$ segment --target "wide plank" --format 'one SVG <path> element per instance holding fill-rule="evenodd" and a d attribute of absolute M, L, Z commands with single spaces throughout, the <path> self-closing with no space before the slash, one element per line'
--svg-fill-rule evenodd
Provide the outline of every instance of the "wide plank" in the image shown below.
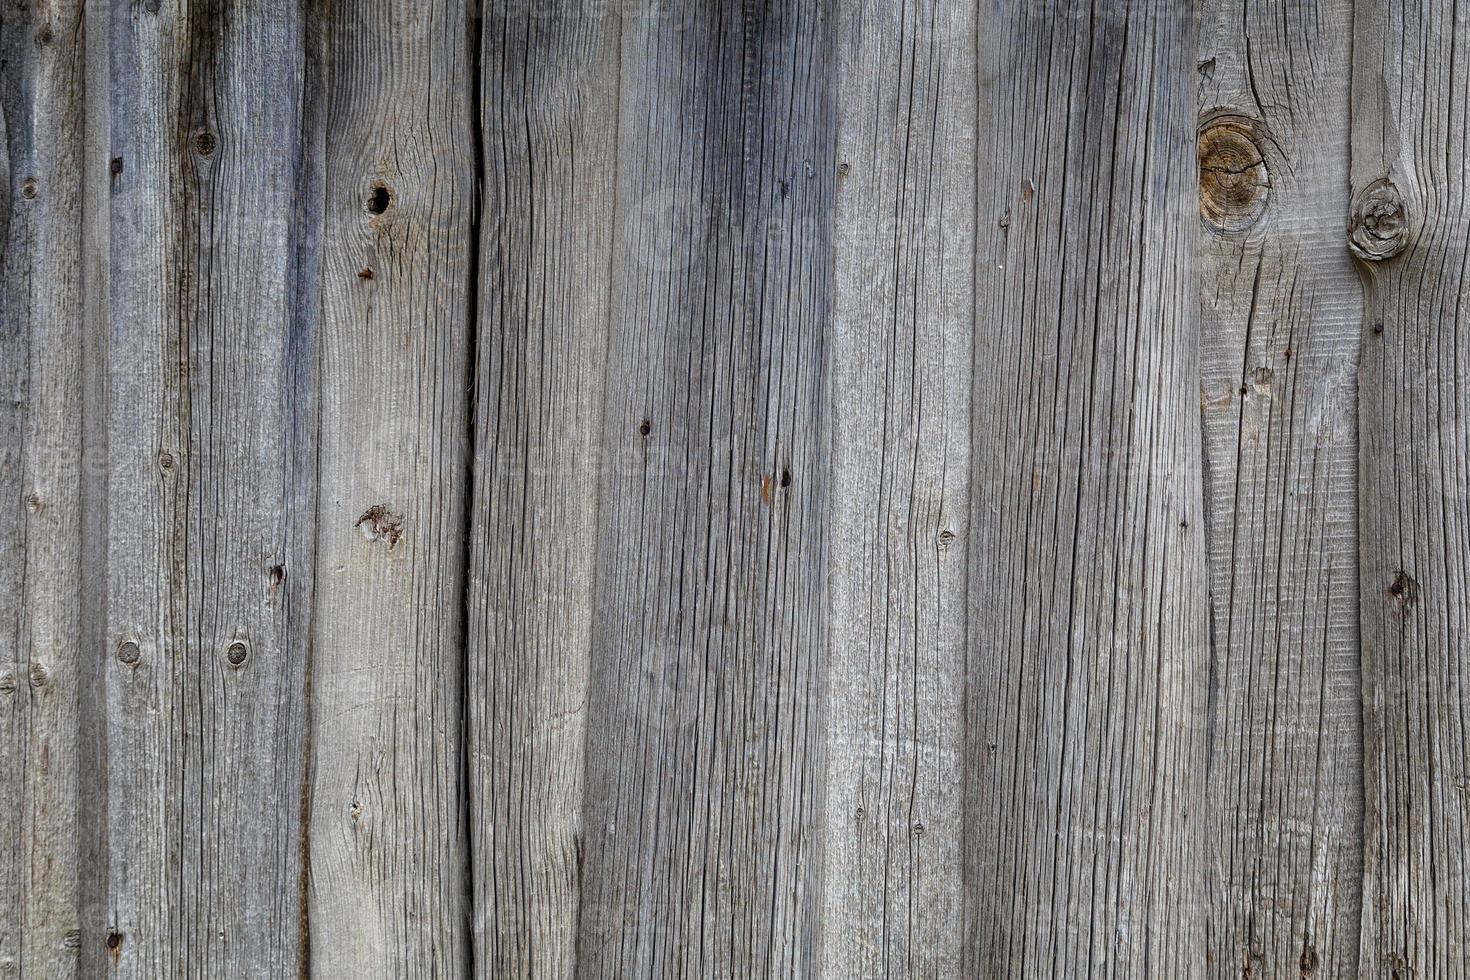
<path fill-rule="evenodd" d="M 967 888 L 972 899 L 966 977 L 1198 977 L 1204 973 L 1204 778 L 1208 658 L 1198 379 L 1197 217 L 1193 135 L 1195 30 L 1192 6 L 1164 0 L 1109 5 L 1068 1 L 979 5 L 976 303 L 969 576 Z"/>
<path fill-rule="evenodd" d="M 614 249 L 621 19 L 614 11 L 569 4 L 530 16 L 516 5 L 488 10 L 482 29 L 480 120 L 484 154 L 484 215 L 480 233 L 477 398 L 468 580 L 467 747 L 477 975 L 490 979 L 573 977 L 582 891 L 584 770 L 602 454 L 603 411 Z"/>
<path fill-rule="evenodd" d="M 1362 778 L 1357 586 L 1357 368 L 1363 296 L 1341 235 L 1348 204 L 1349 100 L 1352 2 L 1335 0 L 1284 13 L 1280 3 L 1213 0 L 1202 7 L 1199 52 L 1199 152 L 1202 234 L 1199 273 L 1202 318 L 1202 387 L 1212 624 L 1210 799 L 1213 869 L 1209 929 L 1212 977 L 1356 977 L 1362 858 Z"/>
<path fill-rule="evenodd" d="M 776 1 L 657 6 L 623 19 L 616 235 L 602 443 L 603 465 L 587 730 L 585 832 L 578 977 L 809 976 L 816 903 L 821 664 L 825 645 L 823 520 L 826 480 L 821 413 L 829 285 L 827 222 L 836 170 L 830 135 L 830 3 Z"/>
<path fill-rule="evenodd" d="M 111 975 L 129 978 L 286 976 L 299 974 L 306 955 L 302 793 L 305 772 L 307 649 L 305 622 L 311 591 L 310 472 L 303 469 L 296 372 L 314 361 L 309 332 L 294 312 L 293 242 L 304 61 L 302 19 L 296 7 L 147 1 L 111 9 L 106 123 L 110 128 L 109 266 L 105 336 L 106 456 L 105 648 L 107 699 L 106 943 Z"/>
<path fill-rule="evenodd" d="M 973 4 L 959 0 L 924 0 L 914 3 L 863 2 L 839 5 L 836 15 L 834 102 L 837 176 L 832 229 L 833 287 L 827 413 L 830 427 L 826 527 L 829 636 L 824 707 L 826 746 L 820 977 L 959 977 L 966 888 L 962 877 L 966 583 L 974 278 L 975 41 Z"/>
<path fill-rule="evenodd" d="M 308 255 L 320 348 L 317 522 L 311 682 L 312 779 L 309 810 L 311 969 L 315 976 L 462 978 L 469 967 L 469 918 L 463 784 L 464 571 L 469 449 L 476 145 L 472 117 L 474 42 L 466 3 L 366 0 L 314 10 L 308 139 L 310 200 L 319 201 Z"/>

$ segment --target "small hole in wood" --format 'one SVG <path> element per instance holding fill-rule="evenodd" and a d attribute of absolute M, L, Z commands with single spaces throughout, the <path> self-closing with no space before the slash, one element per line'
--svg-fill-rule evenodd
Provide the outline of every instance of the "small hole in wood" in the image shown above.
<path fill-rule="evenodd" d="M 780 482 L 781 487 L 788 488 L 792 485 L 792 477 L 789 469 L 783 469 Z"/>
<path fill-rule="evenodd" d="M 378 185 L 373 190 L 367 201 L 366 208 L 371 214 L 380 215 L 385 213 L 389 206 L 391 198 L 386 186 Z"/>

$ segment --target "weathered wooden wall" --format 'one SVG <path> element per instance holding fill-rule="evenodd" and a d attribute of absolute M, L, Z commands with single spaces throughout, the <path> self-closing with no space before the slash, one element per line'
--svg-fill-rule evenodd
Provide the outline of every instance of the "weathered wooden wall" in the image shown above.
<path fill-rule="evenodd" d="M 469 0 L 249 3 L 232 0 L 17 0 L 0 11 L 0 814 L 0 978 L 364 976 L 521 978 L 1470 977 L 1470 740 L 1462 633 L 1470 626 L 1470 344 L 1464 333 L 1470 23 L 1450 0 Z"/>

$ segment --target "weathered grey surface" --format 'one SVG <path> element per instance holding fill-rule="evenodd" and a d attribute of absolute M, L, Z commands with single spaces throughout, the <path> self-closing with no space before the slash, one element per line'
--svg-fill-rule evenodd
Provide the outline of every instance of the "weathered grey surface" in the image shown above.
<path fill-rule="evenodd" d="M 1362 858 L 1362 782 L 1357 589 L 1356 381 L 1362 298 L 1341 231 L 1348 204 L 1349 97 L 1352 2 L 1317 3 L 1309 16 L 1283 17 L 1281 5 L 1250 0 L 1213 0 L 1202 7 L 1199 61 L 1201 199 L 1205 214 L 1199 280 L 1202 314 L 1202 390 L 1213 633 L 1210 791 L 1212 882 L 1208 938 L 1213 977 L 1356 977 Z"/>
<path fill-rule="evenodd" d="M 1202 976 L 1205 969 L 1204 778 L 1208 657 L 1200 446 L 1196 256 L 1194 28 L 1192 11 L 1167 0 L 1129 4 L 980 4 L 979 24 L 977 282 L 969 586 L 967 894 L 972 904 L 965 976 Z"/>
<path fill-rule="evenodd" d="M 468 899 L 462 780 L 463 617 L 475 195 L 475 141 L 471 110 L 473 41 L 464 4 L 375 0 L 321 9 L 312 61 L 310 155 L 320 164 L 311 182 L 320 202 L 317 284 L 320 346 L 318 475 L 314 618 L 311 683 L 312 778 L 309 819 L 311 964 L 314 976 L 459 977 L 468 966 Z"/>
<path fill-rule="evenodd" d="M 484 196 L 479 253 L 479 352 L 471 546 L 468 575 L 468 786 L 474 865 L 476 975 L 487 978 L 568 978 L 574 975 L 584 852 L 584 758 L 593 616 L 603 411 L 613 264 L 621 19 L 613 9 L 567 6 L 532 18 L 493 8 L 483 21 L 481 70 Z"/>
<path fill-rule="evenodd" d="M 829 4 L 778 0 L 773 3 L 664 5 L 623 20 L 616 241 L 602 451 L 604 456 L 588 722 L 583 883 L 578 976 L 810 976 L 817 889 L 820 673 L 826 639 L 822 598 L 825 471 L 821 431 L 828 293 L 827 224 L 836 172 L 829 135 Z"/>
<path fill-rule="evenodd" d="M 1470 610 L 1470 370 L 1457 335 L 1466 260 L 1465 25 L 1451 2 L 961 0 L 313 3 L 140 0 L 10 4 L 0 19 L 0 752 L 0 977 L 283 977 L 1443 977 L 1469 976 L 1463 641 Z"/>
<path fill-rule="evenodd" d="M 90 652 L 105 663 L 107 690 L 107 941 L 113 974 L 123 977 L 274 977 L 295 974 L 305 955 L 302 797 L 308 639 L 301 611 L 313 584 L 308 510 L 300 507 L 294 371 L 312 362 L 293 311 L 293 227 L 303 58 L 298 10 L 215 2 L 116 4 L 110 22 L 108 109 L 112 153 L 105 412 L 106 556 L 104 648 Z"/>
<path fill-rule="evenodd" d="M 0 826 L 0 977 L 61 978 L 78 976 L 84 896 L 80 889 L 85 848 L 78 832 L 88 757 L 82 744 L 80 711 L 90 674 L 81 640 L 83 327 L 82 184 L 84 85 L 80 2 L 60 2 L 38 10 L 7 4 L 0 13 Z"/>
<path fill-rule="evenodd" d="M 838 5 L 836 27 L 835 123 L 838 169 L 832 225 L 833 306 L 830 327 L 827 416 L 830 422 L 826 587 L 830 633 L 826 656 L 826 758 L 820 953 L 813 974 L 831 978 L 959 976 L 964 924 L 962 865 L 964 743 L 962 718 L 972 350 L 974 303 L 975 24 L 972 4 L 939 0 L 917 4 L 877 2 Z"/>
<path fill-rule="evenodd" d="M 1466 334 L 1467 192 L 1465 99 L 1470 96 L 1470 69 L 1463 55 L 1470 33 L 1461 10 L 1447 0 L 1413 4 L 1360 0 L 1356 9 L 1353 60 L 1352 183 L 1355 201 L 1351 238 L 1358 250 L 1366 299 L 1360 379 L 1362 696 L 1364 712 L 1366 839 L 1361 952 L 1364 977 L 1458 977 L 1470 974 L 1470 734 L 1466 728 L 1467 621 L 1470 617 L 1470 350 Z M 1372 223 L 1361 221 L 1365 199 L 1375 204 Z"/>

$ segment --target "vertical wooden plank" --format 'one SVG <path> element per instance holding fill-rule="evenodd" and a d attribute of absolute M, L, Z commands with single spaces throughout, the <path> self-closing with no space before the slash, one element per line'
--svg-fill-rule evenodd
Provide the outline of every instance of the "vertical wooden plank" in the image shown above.
<path fill-rule="evenodd" d="M 820 975 L 831 977 L 959 977 L 963 931 L 963 670 L 965 639 L 965 535 L 969 517 L 970 384 L 974 317 L 975 39 L 972 4 L 949 0 L 844 4 L 838 11 L 835 121 L 838 168 L 832 247 L 834 274 L 830 382 L 829 597 L 830 637 L 827 672 L 822 951 L 815 964 Z"/>
<path fill-rule="evenodd" d="M 85 753 L 79 712 L 90 674 L 81 635 L 82 348 L 83 344 L 82 181 L 85 35 L 80 1 L 37 6 L 7 4 L 0 14 L 0 298 L 0 619 L 0 820 L 7 830 L 0 848 L 0 977 L 59 978 L 79 976 L 82 926 L 80 814 Z"/>
<path fill-rule="evenodd" d="M 472 38 L 465 4 L 375 0 L 314 8 L 320 68 L 310 90 L 320 109 L 312 134 L 320 198 L 320 472 L 312 674 L 311 959 L 313 974 L 367 977 L 462 976 L 468 965 L 465 844 L 462 808 L 463 586 L 471 357 L 469 344 L 475 193 L 475 141 L 471 124 Z"/>
<path fill-rule="evenodd" d="M 979 25 L 977 284 L 969 634 L 970 818 L 967 872 L 975 901 L 968 976 L 1049 977 L 1086 975 L 1194 977 L 1204 974 L 1203 770 L 1208 659 L 1198 396 L 1193 5 L 1160 0 L 1112 4 L 1017 2 L 982 4 Z"/>
<path fill-rule="evenodd" d="M 1281 5 L 1242 0 L 1214 0 L 1203 7 L 1199 59 L 1200 119 L 1202 386 L 1213 644 L 1210 812 L 1215 820 L 1209 945 L 1214 976 L 1357 976 L 1362 840 L 1361 724 L 1357 603 L 1356 386 L 1362 292 L 1342 241 L 1341 221 L 1348 208 L 1349 95 L 1352 3 L 1339 0 L 1284 14 Z"/>
<path fill-rule="evenodd" d="M 310 594 L 310 509 L 302 506 L 301 438 L 295 374 L 311 367 L 315 354 L 293 310 L 293 231 L 303 62 L 301 18 L 296 7 L 147 0 L 113 5 L 110 27 L 111 229 L 106 364 L 108 437 L 106 591 L 108 786 L 108 948 L 118 977 L 285 976 L 298 973 L 304 956 L 301 801 L 307 656 L 304 625 Z"/>
<path fill-rule="evenodd" d="M 1362 0 L 1355 12 L 1352 106 L 1352 203 L 1348 233 L 1366 291 L 1360 374 L 1361 608 L 1365 765 L 1365 866 L 1360 973 L 1372 977 L 1448 977 L 1470 972 L 1470 733 L 1466 721 L 1470 612 L 1470 342 L 1466 342 L 1469 250 L 1465 228 L 1470 178 L 1465 165 L 1470 130 L 1463 108 L 1470 97 L 1470 24 L 1451 0 L 1408 4 Z"/>
<path fill-rule="evenodd" d="M 480 240 L 479 366 L 468 594 L 468 745 L 476 973 L 485 978 L 571 978 L 575 968 L 583 846 L 584 748 L 593 617 L 598 501 L 614 228 L 621 17 L 606 5 L 567 4 L 548 10 L 512 3 L 488 9 L 483 23 L 481 75 L 485 213 Z"/>
<path fill-rule="evenodd" d="M 604 468 L 587 743 L 586 842 L 579 949 L 579 977 L 806 976 L 813 971 L 819 735 L 819 670 L 825 642 L 822 520 L 825 488 L 821 407 L 828 298 L 828 222 L 835 168 L 830 137 L 829 4 L 779 1 L 641 5 L 623 20 L 617 242 L 603 435 Z"/>

